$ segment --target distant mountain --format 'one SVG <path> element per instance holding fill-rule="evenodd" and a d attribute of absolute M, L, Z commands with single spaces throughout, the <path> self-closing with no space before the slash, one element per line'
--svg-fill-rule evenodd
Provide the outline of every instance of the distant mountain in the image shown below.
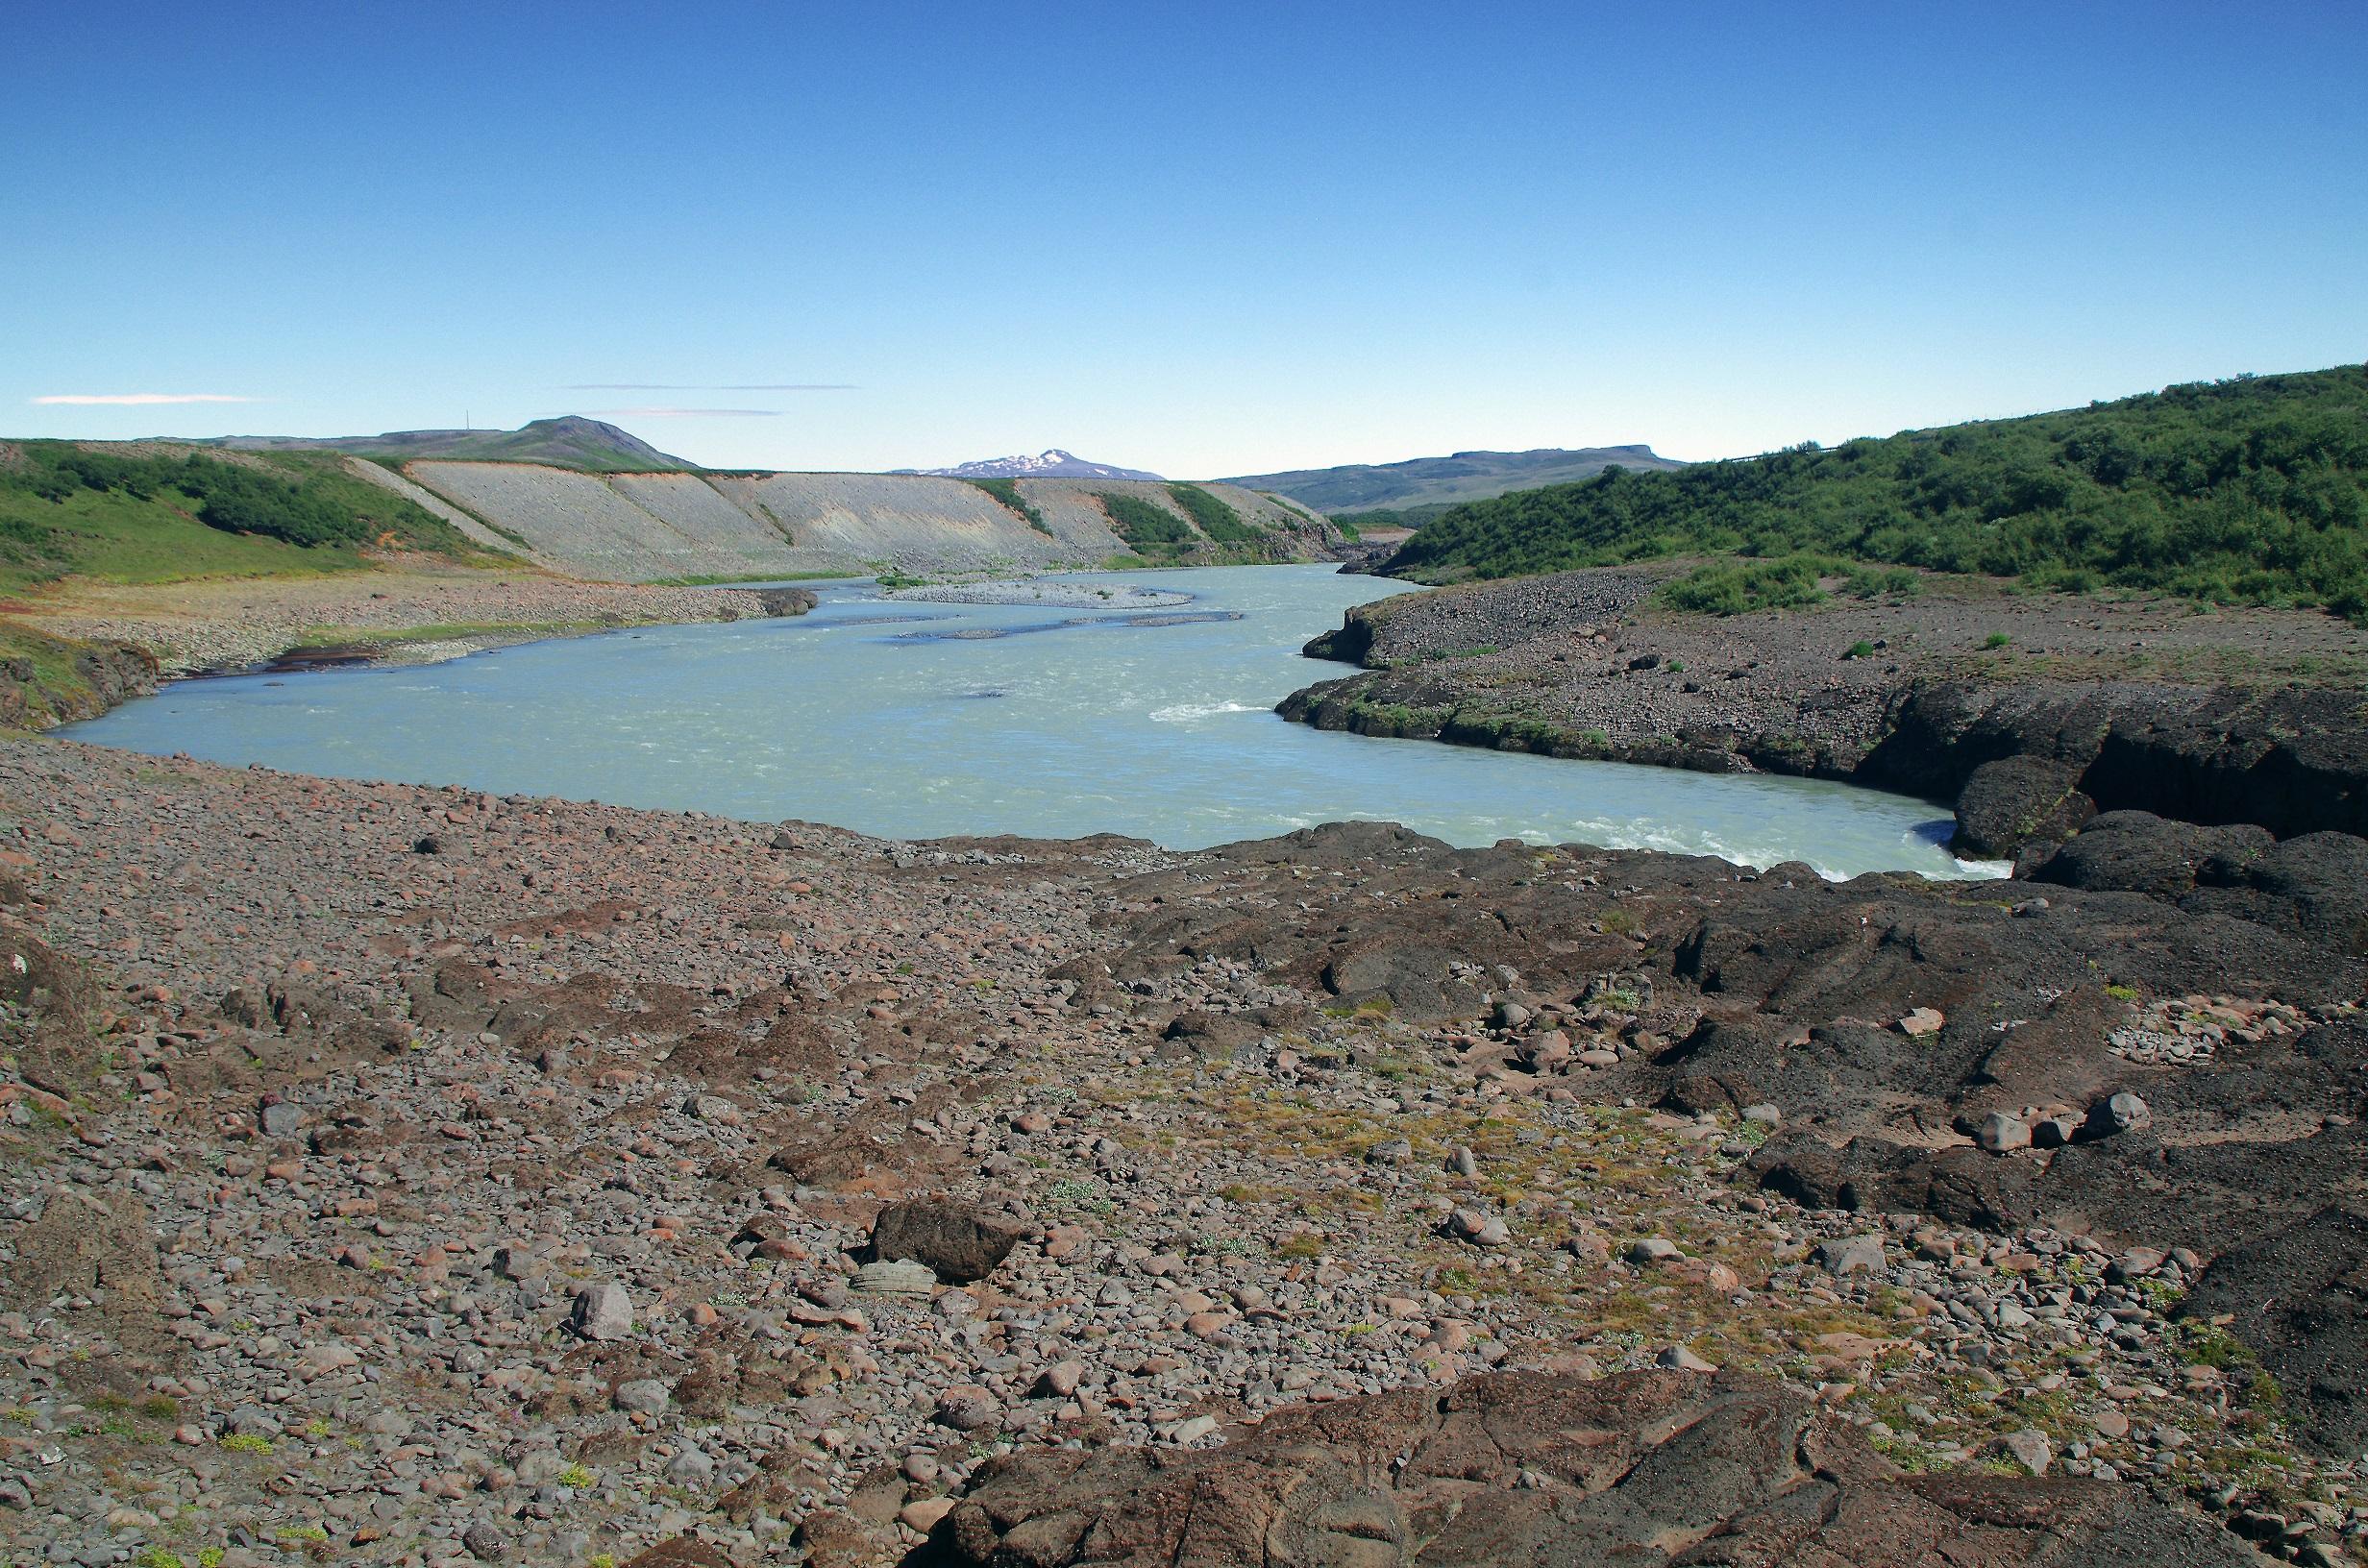
<path fill-rule="evenodd" d="M 274 436 L 229 436 L 203 443 L 239 450 L 259 451 L 329 450 L 374 457 L 530 462 L 598 472 L 651 470 L 694 470 L 698 466 L 662 453 L 618 427 L 579 415 L 531 421 L 515 430 L 446 429 L 394 431 L 373 436 L 312 438 Z"/>
<path fill-rule="evenodd" d="M 1516 453 L 1474 451 L 1378 465 L 1353 465 L 1235 478 L 1221 481 L 1282 495 L 1329 515 L 1389 509 L 1432 514 L 1449 504 L 1492 498 L 1508 492 L 1586 478 L 1614 464 L 1633 470 L 1667 470 L 1685 465 L 1655 454 L 1647 444 L 1581 449 L 1539 449 Z"/>
<path fill-rule="evenodd" d="M 950 468 L 893 471 L 898 473 L 967 478 L 1065 478 L 1160 481 L 1163 477 L 1149 472 L 1090 462 L 1061 449 L 1049 449 L 1035 456 L 1020 455 L 968 462 Z"/>

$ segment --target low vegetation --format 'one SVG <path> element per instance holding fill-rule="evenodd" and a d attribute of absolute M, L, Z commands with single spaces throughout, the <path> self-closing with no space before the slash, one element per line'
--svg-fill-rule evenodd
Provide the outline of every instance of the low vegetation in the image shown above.
<path fill-rule="evenodd" d="M 1506 576 L 1690 554 L 1735 554 L 1771 562 L 1801 554 L 2016 579 L 2035 587 L 2154 590 L 2216 601 L 2321 606 L 2368 622 L 2368 366 L 2186 385 L 2079 409 L 1854 440 L 1830 451 L 1809 444 L 1763 456 L 1650 474 L 1611 467 L 1594 478 L 1459 505 L 1430 523 L 1396 551 L 1391 571 L 1426 581 Z M 1790 573 L 1761 578 L 1763 594 L 1797 589 Z"/>
<path fill-rule="evenodd" d="M 364 549 L 403 549 L 474 559 L 483 553 L 448 524 L 418 505 L 346 473 L 337 457 L 277 453 L 230 458 L 168 449 L 118 453 L 54 440 L 0 445 L 0 587 L 17 589 L 76 573 L 124 581 L 159 581 L 212 575 L 237 576 L 326 571 L 367 565 Z"/>
<path fill-rule="evenodd" d="M 1663 586 L 1658 596 L 1662 603 L 1679 610 L 1724 616 L 1758 610 L 1796 607 L 1826 599 L 1829 586 L 1857 598 L 1910 597 L 1920 591 L 1921 577 L 1907 568 L 1873 570 L 1850 561 L 1797 553 L 1771 560 L 1733 559 L 1708 563 Z"/>
<path fill-rule="evenodd" d="M 1138 553 L 1152 559 L 1178 552 L 1193 543 L 1192 531 L 1183 519 L 1138 496 L 1120 492 L 1094 492 L 1121 539 Z"/>
<path fill-rule="evenodd" d="M 1166 488 L 1203 535 L 1217 544 L 1245 544 L 1262 542 L 1265 537 L 1263 530 L 1246 524 L 1233 506 L 1202 487 L 1185 482 L 1171 482 Z"/>
<path fill-rule="evenodd" d="M 1048 537 L 1052 536 L 1052 530 L 1041 511 L 1019 492 L 1016 479 L 1009 478 L 983 478 L 967 480 L 1028 525 L 1033 529 Z"/>

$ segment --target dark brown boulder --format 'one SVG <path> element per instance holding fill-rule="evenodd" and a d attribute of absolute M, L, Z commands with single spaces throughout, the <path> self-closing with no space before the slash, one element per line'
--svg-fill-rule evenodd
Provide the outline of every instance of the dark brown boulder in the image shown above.
<path fill-rule="evenodd" d="M 2080 766 L 2031 755 L 2017 755 L 1984 764 L 1975 770 L 1956 800 L 1955 852 L 1982 859 L 2009 859 L 2030 843 L 2061 843 L 2097 812 L 2094 802 L 2079 791 Z"/>
<path fill-rule="evenodd" d="M 2349 1457 L 2368 1447 L 2368 1211 L 2331 1205 L 2289 1227 L 2245 1244 L 2214 1261 L 2180 1309 L 2181 1316 L 2204 1321 L 2233 1313 L 2232 1330 L 2260 1352 L 2265 1364 L 2288 1392 L 2301 1395 L 2295 1416 L 2301 1436 L 2321 1453 Z"/>
<path fill-rule="evenodd" d="M 963 1204 L 943 1200 L 920 1200 L 891 1205 L 881 1211 L 875 1223 L 870 1251 L 876 1260 L 915 1262 L 930 1268 L 943 1284 L 963 1285 L 986 1278 L 1004 1259 L 1024 1233 L 1020 1226 L 986 1215 Z"/>
<path fill-rule="evenodd" d="M 1970 1474 L 1902 1476 L 1849 1426 L 1761 1376 L 1645 1372 L 1594 1381 L 1535 1373 L 1492 1373 L 1443 1390 L 1414 1389 L 1275 1412 L 1218 1449 L 1185 1452 L 1128 1449 L 1042 1452 L 990 1463 L 931 1540 L 935 1560 L 984 1568 L 1262 1563 L 1270 1568 L 1471 1568 L 1693 1564 L 1991 1568 L 2027 1563 L 2234 1565 L 2254 1559 L 2238 1541 L 2129 1485 Z"/>
<path fill-rule="evenodd" d="M 2253 826 L 2209 827 L 2166 820 L 2141 811 L 2115 811 L 2095 818 L 2040 870 L 2035 880 L 2095 892 L 2134 892 L 2176 900 L 2193 893 L 2200 880 L 2236 881 L 2244 869 L 2269 851 L 2275 842 L 2265 830 Z"/>
<path fill-rule="evenodd" d="M 0 1001 L 31 1025 L 7 1042 L 17 1070 L 27 1082 L 60 1098 L 72 1099 L 93 1086 L 102 1070 L 103 1052 L 95 1039 L 101 991 L 97 975 L 80 960 L 59 953 L 20 927 L 0 928 Z"/>

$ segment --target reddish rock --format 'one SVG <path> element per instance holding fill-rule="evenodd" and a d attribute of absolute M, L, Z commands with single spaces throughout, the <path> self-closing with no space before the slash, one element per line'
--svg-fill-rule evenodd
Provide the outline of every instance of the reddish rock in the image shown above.
<path fill-rule="evenodd" d="M 1467 1568 L 1504 1563 L 1591 1568 L 1681 1562 L 1831 1568 L 2004 1568 L 2030 1563 L 2239 1565 L 2252 1554 L 2223 1531 L 2156 1505 L 2136 1486 L 1977 1474 L 1901 1475 L 1851 1428 L 1768 1379 L 1733 1374 L 1633 1373 L 1601 1380 L 1509 1372 L 1467 1381 L 1440 1393 L 1410 1390 L 1278 1411 L 1218 1449 L 1059 1451 L 991 1461 L 933 1538 L 949 1562 L 981 1568 L 1163 1568 L 1175 1563 L 1262 1563 L 1270 1568 L 1398 1564 Z"/>

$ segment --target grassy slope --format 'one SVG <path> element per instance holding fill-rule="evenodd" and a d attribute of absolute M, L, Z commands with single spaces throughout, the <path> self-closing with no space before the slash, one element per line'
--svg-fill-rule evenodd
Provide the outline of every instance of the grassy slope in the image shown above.
<path fill-rule="evenodd" d="M 1639 470 L 1679 467 L 1640 447 L 1569 450 L 1548 449 L 1518 453 L 1474 452 L 1378 465 L 1352 465 L 1249 477 L 1221 481 L 1287 496 L 1320 512 L 1352 515 L 1382 510 L 1400 513 L 1413 508 L 1420 518 L 1456 503 L 1494 497 L 1512 490 L 1580 480 L 1600 472 L 1608 463 L 1620 463 Z"/>
<path fill-rule="evenodd" d="M 697 472 L 697 466 L 661 453 L 618 428 L 578 415 L 532 421 L 515 430 L 433 430 L 390 432 L 382 436 L 314 439 L 266 437 L 234 438 L 222 443 L 241 450 L 280 452 L 336 451 L 396 465 L 415 459 L 528 462 L 598 473 Z"/>
<path fill-rule="evenodd" d="M 458 560 L 491 559 L 446 523 L 401 497 L 351 477 L 333 454 L 275 453 L 253 456 L 274 484 L 269 494 L 305 502 L 356 537 L 305 546 L 258 532 L 231 531 L 203 522 L 204 500 L 173 482 L 178 458 L 129 458 L 134 487 L 42 484 L 60 459 L 75 450 L 69 443 L 23 442 L 0 448 L 0 593 L 17 593 L 62 576 L 84 576 L 118 582 L 162 582 L 208 576 L 272 576 L 366 569 L 373 564 L 360 548 L 380 540 Z"/>
<path fill-rule="evenodd" d="M 1622 473 L 1459 506 L 1428 525 L 1392 557 L 1391 573 L 1426 581 L 1494 577 L 1697 553 L 1779 557 L 1805 551 L 1847 560 L 2018 578 L 2035 586 L 2143 588 L 2217 600 L 2326 606 L 2356 620 L 2368 619 L 2368 366 L 2171 387 L 2155 394 L 2020 419 L 1975 423 L 1659 473 Z"/>

